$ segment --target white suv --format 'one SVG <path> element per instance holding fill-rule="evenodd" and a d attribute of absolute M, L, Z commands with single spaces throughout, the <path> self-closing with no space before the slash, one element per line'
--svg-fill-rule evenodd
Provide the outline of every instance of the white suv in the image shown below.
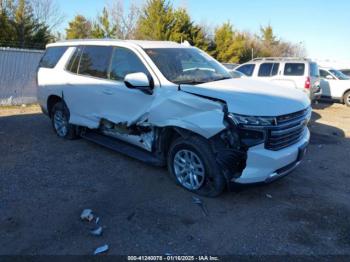
<path fill-rule="evenodd" d="M 257 58 L 236 68 L 235 70 L 239 71 L 249 77 L 252 77 L 257 79 L 271 81 L 281 86 L 298 89 L 306 93 L 312 101 L 319 99 L 322 95 L 322 91 L 320 87 L 320 77 L 317 63 L 310 61 L 312 60 L 301 58 L 281 58 L 272 58 Z"/>
<path fill-rule="evenodd" d="M 340 71 L 332 68 L 320 68 L 321 82 L 321 86 L 324 98 L 340 101 L 350 107 L 350 77 L 344 74 Z"/>
<path fill-rule="evenodd" d="M 82 137 L 130 156 L 155 165 L 167 166 L 171 175 L 178 184 L 190 191 L 207 196 L 217 196 L 232 182 L 245 184 L 260 182 L 270 182 L 289 173 L 299 164 L 305 153 L 310 135 L 307 125 L 311 115 L 310 101 L 305 94 L 294 89 L 287 91 L 272 84 L 246 79 L 231 79 L 230 74 L 222 65 L 204 52 L 194 47 L 187 47 L 170 42 L 96 40 L 88 41 L 70 41 L 48 45 L 46 53 L 40 64 L 38 72 L 38 99 L 44 112 L 50 117 L 55 131 L 59 137 L 71 139 L 77 137 Z"/>

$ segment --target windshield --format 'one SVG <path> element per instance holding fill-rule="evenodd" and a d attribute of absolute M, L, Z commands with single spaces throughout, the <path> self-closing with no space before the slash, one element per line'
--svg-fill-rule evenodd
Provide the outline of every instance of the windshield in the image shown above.
<path fill-rule="evenodd" d="M 350 77 L 342 73 L 341 71 L 332 69 L 333 70 L 329 70 L 332 74 L 336 76 L 339 80 L 350 80 Z"/>
<path fill-rule="evenodd" d="M 229 73 L 222 65 L 205 53 L 195 48 L 159 48 L 155 49 L 146 49 L 145 51 L 150 57 L 165 77 L 170 81 L 177 84 L 198 84 L 232 78 L 232 77 Z"/>

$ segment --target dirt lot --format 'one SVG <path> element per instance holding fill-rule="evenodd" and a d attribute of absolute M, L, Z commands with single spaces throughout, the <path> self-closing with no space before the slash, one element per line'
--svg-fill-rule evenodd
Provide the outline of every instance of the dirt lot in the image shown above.
<path fill-rule="evenodd" d="M 217 255 L 234 254 L 303 254 L 307 255 L 328 254 L 350 254 L 350 141 L 350 109 L 342 105 L 319 104 L 316 108 L 311 125 L 312 139 L 308 154 L 302 165 L 291 175 L 270 185 L 239 188 L 216 199 L 202 199 L 210 215 L 205 216 L 200 208 L 193 203 L 192 194 L 174 185 L 164 169 L 153 167 L 113 152 L 84 140 L 64 141 L 57 138 L 51 129 L 49 120 L 35 107 L 14 109 L 8 108 L 0 110 L 0 254 L 38 254 L 42 255 L 61 254 L 91 254 L 95 248 L 106 243 L 110 245 L 110 254 L 213 254 Z M 80 221 L 79 216 L 83 208 L 92 208 L 98 215 L 105 228 L 103 237 L 94 237 L 89 234 L 90 225 Z"/>

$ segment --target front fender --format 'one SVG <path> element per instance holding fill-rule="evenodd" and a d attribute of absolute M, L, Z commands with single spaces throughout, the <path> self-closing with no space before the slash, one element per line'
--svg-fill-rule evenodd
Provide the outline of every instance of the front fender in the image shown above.
<path fill-rule="evenodd" d="M 208 139 L 214 136 L 226 128 L 224 124 L 224 114 L 223 105 L 219 102 L 180 91 L 173 93 L 169 96 L 158 97 L 158 102 L 152 105 L 149 115 L 149 123 L 155 126 L 162 127 L 178 127 L 198 134 Z"/>

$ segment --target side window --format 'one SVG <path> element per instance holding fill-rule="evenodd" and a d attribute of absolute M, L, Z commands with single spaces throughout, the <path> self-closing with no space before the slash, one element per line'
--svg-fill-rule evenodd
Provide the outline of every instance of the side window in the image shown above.
<path fill-rule="evenodd" d="M 279 66 L 281 64 L 277 63 L 274 63 L 273 66 L 271 73 L 271 76 L 274 76 L 278 74 Z"/>
<path fill-rule="evenodd" d="M 107 74 L 109 66 L 113 48 L 112 47 L 98 46 L 85 46 L 82 53 L 78 72 L 79 74 L 101 78 L 107 78 Z"/>
<path fill-rule="evenodd" d="M 68 48 L 69 47 L 49 47 L 46 51 L 43 57 L 40 62 L 39 67 L 48 68 L 54 68 L 57 64 L 61 58 Z"/>
<path fill-rule="evenodd" d="M 126 48 L 124 48 L 118 47 L 114 49 L 114 52 L 111 64 L 110 75 L 110 79 L 120 81 L 124 81 L 124 79 L 127 74 L 143 72 L 147 75 L 149 75 L 148 71 L 145 66 L 136 54 L 132 51 Z"/>
<path fill-rule="evenodd" d="M 287 76 L 303 76 L 305 72 L 305 64 L 303 63 L 286 63 L 285 66 L 284 71 L 284 75 Z"/>
<path fill-rule="evenodd" d="M 268 77 L 272 76 L 277 75 L 279 67 L 279 64 L 277 63 L 264 63 L 262 64 L 261 64 L 259 69 L 258 76 L 261 77 Z"/>
<path fill-rule="evenodd" d="M 323 71 L 321 68 L 320 73 L 321 78 L 327 79 L 326 78 L 328 77 L 326 76 L 331 76 L 331 75 L 328 71 L 324 70 Z"/>
<path fill-rule="evenodd" d="M 271 72 L 273 68 L 273 63 L 263 63 L 265 64 L 261 64 L 259 69 L 258 76 L 261 77 L 269 77 L 271 76 Z"/>
<path fill-rule="evenodd" d="M 247 76 L 252 76 L 255 68 L 255 65 L 253 64 L 246 64 L 248 65 L 244 65 L 236 69 L 238 71 L 246 75 Z"/>
<path fill-rule="evenodd" d="M 83 48 L 81 47 L 76 47 L 76 49 L 72 56 L 71 57 L 66 67 L 66 71 L 67 70 L 71 72 L 76 74 L 78 73 L 78 69 L 81 56 Z"/>

